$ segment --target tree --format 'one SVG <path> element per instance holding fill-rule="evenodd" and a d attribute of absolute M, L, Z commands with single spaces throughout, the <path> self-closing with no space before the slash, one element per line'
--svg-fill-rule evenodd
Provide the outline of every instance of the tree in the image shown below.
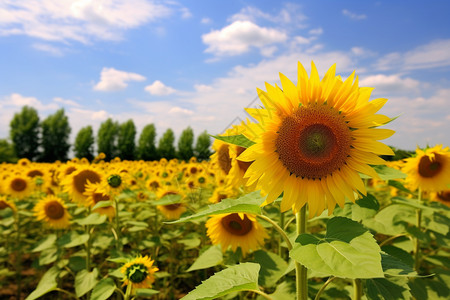
<path fill-rule="evenodd" d="M 191 127 L 189 127 L 182 131 L 180 138 L 178 142 L 178 157 L 183 160 L 188 161 L 190 158 L 194 156 L 193 144 L 194 142 L 194 133 Z"/>
<path fill-rule="evenodd" d="M 69 138 L 71 131 L 67 115 L 66 117 L 63 107 L 54 114 L 49 116 L 41 123 L 42 135 L 42 152 L 40 160 L 47 162 L 53 162 L 57 160 L 64 161 L 68 159 L 68 152 L 70 148 Z"/>
<path fill-rule="evenodd" d="M 108 161 L 115 157 L 117 154 L 117 142 L 118 126 L 117 122 L 115 122 L 109 117 L 107 120 L 100 124 L 100 128 L 99 128 L 97 137 L 98 153 L 105 153 L 105 160 Z"/>
<path fill-rule="evenodd" d="M 80 129 L 77 135 L 75 140 L 74 149 L 75 157 L 79 158 L 83 158 L 83 157 L 89 160 L 90 162 L 94 157 L 94 139 L 92 126 L 89 125 Z"/>
<path fill-rule="evenodd" d="M 118 135 L 118 155 L 121 159 L 130 160 L 135 160 L 135 153 L 136 147 L 135 143 L 136 129 L 135 125 L 132 119 L 131 119 L 126 122 L 120 125 Z"/>
<path fill-rule="evenodd" d="M 37 111 L 33 108 L 28 106 L 24 106 L 21 112 L 15 114 L 10 124 L 10 137 L 12 141 L 14 150 L 16 154 L 19 158 L 26 158 L 30 160 L 33 160 L 37 158 L 39 154 L 39 117 Z"/>
<path fill-rule="evenodd" d="M 149 161 L 158 159 L 158 156 L 155 144 L 156 133 L 156 129 L 154 125 L 155 124 L 149 124 L 144 127 L 139 139 L 137 153 L 138 151 L 138 158 L 144 160 Z"/>
<path fill-rule="evenodd" d="M 212 154 L 210 149 L 211 145 L 211 139 L 209 135 L 205 130 L 203 133 L 199 135 L 196 142 L 195 151 L 195 155 L 199 161 L 209 159 L 210 155 Z"/>
<path fill-rule="evenodd" d="M 15 163 L 17 160 L 17 158 L 15 154 L 13 145 L 9 143 L 6 139 L 0 139 L 0 162 Z"/>
<path fill-rule="evenodd" d="M 175 153 L 176 155 L 174 144 L 175 137 L 174 136 L 174 132 L 169 127 L 163 135 L 159 141 L 158 148 L 158 153 L 161 158 L 165 158 L 169 160 L 175 158 Z"/>

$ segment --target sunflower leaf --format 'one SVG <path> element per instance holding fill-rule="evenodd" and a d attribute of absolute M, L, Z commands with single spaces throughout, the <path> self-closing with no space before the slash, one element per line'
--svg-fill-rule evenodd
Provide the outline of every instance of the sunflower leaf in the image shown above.
<path fill-rule="evenodd" d="M 181 202 L 181 195 L 166 195 L 159 200 L 151 201 L 150 204 L 155 206 L 162 205 L 167 205 L 179 203 Z"/>
<path fill-rule="evenodd" d="M 223 255 L 220 246 L 215 245 L 217 246 L 212 246 L 209 248 L 199 256 L 196 260 L 186 272 L 190 272 L 196 270 L 204 269 L 209 268 L 215 266 L 219 264 L 223 261 Z"/>
<path fill-rule="evenodd" d="M 246 137 L 242 134 L 238 135 L 223 136 L 215 135 L 217 136 L 211 135 L 211 136 L 216 139 L 220 140 L 226 143 L 236 145 L 244 148 L 248 148 L 251 146 L 255 144 L 256 143 L 252 141 Z"/>
<path fill-rule="evenodd" d="M 290 253 L 290 257 L 313 271 L 328 275 L 344 278 L 371 278 L 384 277 L 381 261 L 381 250 L 370 232 L 359 223 L 343 217 L 334 217 L 327 222 L 327 231 L 324 238 L 319 238 L 310 234 L 302 234 L 298 236 L 294 247 Z"/>
<path fill-rule="evenodd" d="M 391 278 L 374 278 L 365 280 L 365 293 L 369 299 L 374 300 L 381 300 L 385 299 L 388 300 L 392 300 L 411 299 L 410 289 L 408 285 L 408 279 L 400 277 L 393 277 Z"/>
<path fill-rule="evenodd" d="M 100 208 L 103 208 L 112 206 L 114 204 L 110 201 L 100 201 L 93 206 L 95 207 L 92 207 L 92 211 L 93 210 Z"/>
<path fill-rule="evenodd" d="M 181 299 L 186 300 L 194 299 L 203 300 L 215 299 L 226 295 L 233 292 L 248 290 L 259 290 L 258 283 L 258 276 L 260 268 L 260 265 L 255 263 L 240 263 L 242 264 L 235 265 L 216 273 L 212 276 L 203 282 L 192 291 Z"/>
<path fill-rule="evenodd" d="M 116 286 L 113 279 L 111 278 L 104 278 L 98 282 L 94 288 L 91 295 L 91 300 L 107 300 L 114 293 Z"/>
<path fill-rule="evenodd" d="M 94 268 L 92 272 L 86 271 L 88 270 L 83 270 L 78 273 L 77 274 L 75 280 L 75 290 L 77 297 L 81 297 L 87 293 L 95 287 L 97 283 L 98 272 L 97 268 Z"/>
<path fill-rule="evenodd" d="M 218 203 L 210 205 L 205 209 L 196 214 L 184 217 L 178 220 L 164 223 L 169 224 L 181 223 L 195 220 L 206 216 L 213 215 L 231 213 L 246 213 L 258 215 L 261 214 L 261 205 L 265 199 L 261 196 L 259 190 L 248 194 L 237 199 L 225 199 Z"/>
<path fill-rule="evenodd" d="M 37 299 L 42 296 L 56 289 L 57 287 L 57 278 L 61 271 L 58 267 L 54 266 L 53 266 L 43 275 L 36 289 L 30 294 L 28 296 L 25 300 L 32 300 Z"/>
<path fill-rule="evenodd" d="M 98 213 L 93 213 L 88 216 L 84 218 L 76 220 L 73 221 L 77 223 L 80 225 L 98 225 L 103 223 L 106 221 L 107 217 L 106 215 L 101 215 Z"/>
<path fill-rule="evenodd" d="M 406 178 L 406 174 L 394 168 L 389 167 L 385 165 L 376 165 L 371 167 L 373 167 L 373 168 L 382 180 L 386 180 L 401 179 Z M 361 178 L 370 178 L 372 177 L 364 174 L 360 174 Z"/>

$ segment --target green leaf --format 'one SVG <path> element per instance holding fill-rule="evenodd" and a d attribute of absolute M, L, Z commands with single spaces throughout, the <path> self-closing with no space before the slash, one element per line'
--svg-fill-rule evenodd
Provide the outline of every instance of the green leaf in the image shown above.
<path fill-rule="evenodd" d="M 84 257 L 78 256 L 71 256 L 69 259 L 69 263 L 68 265 L 71 270 L 75 272 L 76 272 L 80 271 L 86 267 L 86 260 Z"/>
<path fill-rule="evenodd" d="M 341 217 L 334 217 L 327 222 L 327 231 L 324 238 L 319 238 L 310 234 L 301 234 L 297 239 L 294 247 L 290 252 L 290 257 L 294 259 L 312 271 L 343 278 L 369 278 L 384 277 L 381 262 L 381 250 L 373 237 L 368 230 L 358 223 L 349 219 Z"/>
<path fill-rule="evenodd" d="M 32 300 L 37 299 L 42 296 L 56 289 L 57 287 L 57 278 L 60 272 L 60 269 L 55 266 L 54 266 L 48 270 L 42 277 L 36 289 L 30 294 L 28 296 L 25 300 Z"/>
<path fill-rule="evenodd" d="M 46 249 L 41 252 L 39 258 L 39 265 L 41 266 L 46 265 L 52 263 L 56 261 L 58 257 L 58 252 L 59 252 L 57 247 L 51 247 L 53 248 Z"/>
<path fill-rule="evenodd" d="M 83 244 L 87 242 L 89 238 L 89 234 L 87 233 L 79 234 L 75 231 L 71 231 L 71 232 L 64 234 L 59 240 L 58 238 L 57 244 L 65 248 L 69 248 L 78 246 Z"/>
<path fill-rule="evenodd" d="M 412 268 L 414 264 L 414 259 L 411 254 L 403 249 L 397 247 L 392 245 L 386 245 L 381 247 L 382 251 L 396 258 Z"/>
<path fill-rule="evenodd" d="M 56 234 L 50 234 L 45 237 L 45 238 L 38 242 L 35 246 L 31 251 L 32 252 L 39 252 L 41 251 L 52 247 L 55 246 L 55 242 L 57 238 Z"/>
<path fill-rule="evenodd" d="M 398 300 L 411 299 L 411 295 L 410 290 L 408 286 L 408 279 L 403 277 L 394 277 L 392 278 L 377 278 L 369 279 L 365 280 L 365 294 L 369 300 Z"/>
<path fill-rule="evenodd" d="M 260 265 L 255 263 L 240 263 L 242 264 L 232 266 L 228 268 L 216 273 L 212 276 L 203 282 L 192 291 L 181 299 L 186 300 L 206 300 L 218 298 L 233 292 L 248 290 L 259 290 L 258 283 L 258 274 L 260 269 Z"/>
<path fill-rule="evenodd" d="M 145 297 L 149 297 L 155 295 L 159 293 L 159 291 L 151 289 L 135 289 L 136 295 L 138 296 Z"/>
<path fill-rule="evenodd" d="M 93 213 L 88 216 L 84 218 L 80 219 L 74 220 L 74 222 L 80 225 L 98 225 L 103 223 L 106 221 L 107 217 L 106 215 L 101 215 L 98 213 Z"/>
<path fill-rule="evenodd" d="M 217 135 L 217 136 L 212 135 L 213 138 L 220 140 L 226 143 L 236 145 L 244 148 L 248 148 L 256 143 L 252 141 L 243 135 L 241 133 L 240 135 L 222 136 Z"/>
<path fill-rule="evenodd" d="M 395 257 L 385 253 L 381 253 L 382 260 L 381 262 L 384 273 L 391 276 L 403 276 L 412 277 L 417 276 L 417 274 L 411 266 L 403 262 Z"/>
<path fill-rule="evenodd" d="M 97 202 L 94 206 L 93 208 L 92 206 L 92 210 L 97 210 L 95 209 L 101 208 L 113 206 L 113 203 L 110 201 L 101 201 Z"/>
<path fill-rule="evenodd" d="M 186 272 L 190 272 L 196 270 L 204 269 L 209 268 L 215 266 L 219 264 L 223 261 L 223 255 L 220 246 L 211 246 L 211 247 L 201 254 L 197 259 Z"/>
<path fill-rule="evenodd" d="M 391 200 L 393 203 L 398 204 L 406 205 L 411 207 L 418 208 L 426 210 L 433 210 L 435 209 L 428 206 L 417 203 L 417 200 L 415 199 L 411 199 L 403 197 L 397 196 L 395 198 L 394 196 Z"/>
<path fill-rule="evenodd" d="M 409 194 L 413 194 L 410 190 L 405 187 L 401 182 L 394 180 L 389 180 L 388 183 L 388 185 L 396 188 L 400 190 Z"/>
<path fill-rule="evenodd" d="M 158 200 L 152 201 L 151 200 L 150 204 L 155 206 L 160 205 L 168 205 L 173 204 L 180 203 L 182 199 L 181 195 L 167 195 Z"/>
<path fill-rule="evenodd" d="M 261 209 L 260 205 L 262 204 L 264 200 L 261 196 L 259 191 L 255 191 L 237 199 L 225 199 L 218 203 L 209 206 L 205 209 L 196 214 L 184 217 L 178 220 L 164 223 L 171 224 L 186 222 L 198 219 L 206 216 L 219 214 L 234 213 L 248 213 L 257 215 L 261 214 Z"/>
<path fill-rule="evenodd" d="M 376 214 L 374 217 L 375 218 L 363 220 L 363 224 L 368 227 L 379 233 L 387 235 L 394 235 L 401 234 L 406 232 L 407 223 L 415 224 L 416 216 L 415 208 L 407 206 L 398 204 L 393 204 L 386 207 Z"/>
<path fill-rule="evenodd" d="M 296 290 L 295 283 L 293 282 L 284 281 L 282 282 L 276 286 L 276 288 L 275 292 L 269 295 L 271 299 L 276 300 L 296 299 Z M 266 300 L 266 298 L 258 295 L 257 299 L 260 300 Z"/>
<path fill-rule="evenodd" d="M 386 180 L 401 179 L 406 178 L 406 174 L 396 169 L 389 167 L 385 165 L 374 165 L 376 166 L 372 166 L 382 180 Z M 361 178 L 372 178 L 369 176 L 364 174 L 360 174 Z"/>
<path fill-rule="evenodd" d="M 86 270 L 83 270 L 77 273 L 75 280 L 75 290 L 77 297 L 80 297 L 84 295 L 94 288 L 97 283 L 98 272 L 97 268 L 95 268 L 90 272 Z"/>
<path fill-rule="evenodd" d="M 93 300 L 107 300 L 113 294 L 116 287 L 114 280 L 111 278 L 104 278 L 98 282 L 95 286 L 92 292 L 90 299 Z"/>
<path fill-rule="evenodd" d="M 259 284 L 263 286 L 268 287 L 274 286 L 279 279 L 283 276 L 288 266 L 288 265 L 281 257 L 274 253 L 267 251 L 262 250 L 258 250 L 253 253 L 254 255 L 254 261 L 260 264 L 261 268 L 259 275 Z"/>

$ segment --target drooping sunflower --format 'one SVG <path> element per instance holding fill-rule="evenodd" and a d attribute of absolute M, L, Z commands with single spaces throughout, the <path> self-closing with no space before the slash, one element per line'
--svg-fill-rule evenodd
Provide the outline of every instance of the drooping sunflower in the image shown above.
<path fill-rule="evenodd" d="M 444 148 L 440 145 L 436 145 L 436 146 L 425 150 L 417 149 L 415 157 L 405 159 L 405 164 L 401 171 L 406 172 L 407 176 L 405 180 L 407 185 L 413 190 L 420 188 L 424 191 L 433 191 L 437 192 L 446 190 L 450 188 L 450 152 L 448 147 Z"/>
<path fill-rule="evenodd" d="M 111 200 L 110 196 L 107 192 L 102 183 L 88 183 L 85 190 L 84 195 L 87 197 L 86 202 L 89 207 L 94 207 L 98 202 L 103 201 L 109 201 Z M 107 206 L 95 209 L 94 212 L 108 216 L 110 220 L 115 216 L 115 208 L 111 204 Z"/>
<path fill-rule="evenodd" d="M 164 205 L 157 205 L 157 208 L 167 219 L 172 220 L 178 219 L 187 209 L 185 204 L 183 202 L 177 202 L 179 203 L 175 203 Z M 180 201 L 183 199 L 183 195 L 177 190 L 166 186 L 162 188 L 157 192 L 157 199 L 162 199 L 167 196 L 179 196 L 181 197 Z"/>
<path fill-rule="evenodd" d="M 26 176 L 19 174 L 14 174 L 8 178 L 6 184 L 6 193 L 12 197 L 20 199 L 28 196 L 33 192 L 34 188 L 32 181 Z"/>
<path fill-rule="evenodd" d="M 50 195 L 43 198 L 35 205 L 34 209 L 35 215 L 39 221 L 43 221 L 51 227 L 53 228 L 60 229 L 67 228 L 70 224 L 69 220 L 71 217 L 63 200 L 53 195 Z"/>
<path fill-rule="evenodd" d="M 263 227 L 257 221 L 254 215 L 242 213 L 233 213 L 229 214 L 214 215 L 206 222 L 207 234 L 214 245 L 220 244 L 222 248 L 222 251 L 226 251 L 230 246 L 233 251 L 236 251 L 237 247 L 241 248 L 243 255 L 246 255 L 250 250 L 254 250 L 260 247 L 268 236 Z"/>
<path fill-rule="evenodd" d="M 155 280 L 154 273 L 159 270 L 157 267 L 153 266 L 155 260 L 151 260 L 148 256 L 139 256 L 125 264 L 121 269 L 121 273 L 125 275 L 123 279 L 125 285 L 131 284 L 133 288 L 150 288 Z"/>
<path fill-rule="evenodd" d="M 69 193 L 73 201 L 79 204 L 86 205 L 86 199 L 87 197 L 83 194 L 86 190 L 86 186 L 89 182 L 92 183 L 97 183 L 102 181 L 102 173 L 91 167 L 81 167 L 78 168 L 64 179 L 62 183 L 65 192 Z"/>
<path fill-rule="evenodd" d="M 391 130 L 374 128 L 388 122 L 392 119 L 375 113 L 386 103 L 387 99 L 376 99 L 369 102 L 372 88 L 358 87 L 358 79 L 353 72 L 344 82 L 339 76 L 335 76 L 335 64 L 330 68 L 321 81 L 314 63 L 312 65 L 310 79 L 302 65 L 298 62 L 298 81 L 296 86 L 285 76 L 280 74 L 282 88 L 266 84 L 267 92 L 258 89 L 258 94 L 264 107 L 246 110 L 259 122 L 246 125 L 253 134 L 247 137 L 255 143 L 238 156 L 238 160 L 251 163 L 246 172 L 247 186 L 257 182 L 257 189 L 261 189 L 268 196 L 263 205 L 271 203 L 284 191 L 284 195 L 281 204 L 281 211 L 292 209 L 296 213 L 308 202 L 310 217 L 320 214 L 327 208 L 330 215 L 336 204 L 343 206 L 346 198 L 353 201 L 358 193 L 366 194 L 366 190 L 358 172 L 377 178 L 377 174 L 371 166 L 386 163 L 378 155 L 393 155 L 391 148 L 378 141 L 389 137 L 395 132 Z"/>

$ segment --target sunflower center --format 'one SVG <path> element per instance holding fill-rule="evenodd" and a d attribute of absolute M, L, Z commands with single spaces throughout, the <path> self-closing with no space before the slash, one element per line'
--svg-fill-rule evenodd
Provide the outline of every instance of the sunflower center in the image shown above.
<path fill-rule="evenodd" d="M 199 177 L 198 180 L 198 182 L 202 184 L 205 183 L 206 179 L 203 177 Z"/>
<path fill-rule="evenodd" d="M 249 167 L 252 163 L 253 162 L 246 162 L 238 160 L 237 159 L 238 167 L 244 172 L 246 172 Z M 243 152 L 247 149 L 246 148 L 238 146 L 237 147 L 236 152 L 237 150 L 237 156 L 238 156 Z"/>
<path fill-rule="evenodd" d="M 87 183 L 88 179 L 91 183 L 96 183 L 100 182 L 100 178 L 99 174 L 94 171 L 90 170 L 84 170 L 79 173 L 75 175 L 74 174 L 73 180 L 74 186 L 77 191 L 82 195 L 85 191 L 85 187 Z"/>
<path fill-rule="evenodd" d="M 231 159 L 229 155 L 229 146 L 226 144 L 222 144 L 219 149 L 217 155 L 218 153 L 218 159 L 219 167 L 226 173 L 224 174 L 228 174 L 231 168 Z"/>
<path fill-rule="evenodd" d="M 244 214 L 244 219 L 241 219 L 239 215 L 236 213 L 234 213 L 224 217 L 221 221 L 222 225 L 225 229 L 225 230 L 234 235 L 243 236 L 247 234 L 251 231 L 253 226 L 252 221 L 248 219 L 249 218 L 245 215 Z"/>
<path fill-rule="evenodd" d="M 439 154 L 435 154 L 435 159 L 431 160 L 429 156 L 424 156 L 420 159 L 418 167 L 418 173 L 423 177 L 428 178 L 436 176 L 441 171 L 442 167 L 440 156 Z"/>
<path fill-rule="evenodd" d="M 101 201 L 109 201 L 110 199 L 109 195 L 108 195 L 101 193 L 94 193 L 93 195 L 93 199 L 95 203 L 97 203 Z"/>
<path fill-rule="evenodd" d="M 166 205 L 164 207 L 169 210 L 173 211 L 178 209 L 181 205 L 181 203 L 176 203 L 172 204 Z"/>
<path fill-rule="evenodd" d="M 41 171 L 37 170 L 31 170 L 31 171 L 27 173 L 27 177 L 28 176 L 32 178 L 38 176 L 42 176 L 44 175 Z"/>
<path fill-rule="evenodd" d="M 437 195 L 437 197 L 441 200 L 445 202 L 450 202 L 450 191 L 442 191 L 444 192 L 439 192 Z"/>
<path fill-rule="evenodd" d="M 192 174 L 196 174 L 198 170 L 197 169 L 196 167 L 191 167 L 190 170 L 191 175 Z"/>
<path fill-rule="evenodd" d="M 65 171 L 65 175 L 69 175 L 75 171 L 76 171 L 76 168 L 72 166 L 68 167 Z"/>
<path fill-rule="evenodd" d="M 27 181 L 21 178 L 17 178 L 11 181 L 11 187 L 14 191 L 19 192 L 20 192 L 26 189 L 27 185 Z"/>
<path fill-rule="evenodd" d="M 134 283 L 140 283 L 143 281 L 144 281 L 148 274 L 147 268 L 142 264 L 137 264 L 130 266 L 128 269 L 128 274 L 127 274 L 130 281 L 131 281 Z"/>
<path fill-rule="evenodd" d="M 111 187 L 116 188 L 120 186 L 122 182 L 121 176 L 117 174 L 113 174 L 108 177 L 107 180 L 108 183 Z"/>
<path fill-rule="evenodd" d="M 64 208 L 59 202 L 55 201 L 51 201 L 46 204 L 44 209 L 45 209 L 46 216 L 50 218 L 51 219 L 56 220 L 61 219 L 64 215 Z"/>
<path fill-rule="evenodd" d="M 157 181 L 154 181 L 150 182 L 149 186 L 153 189 L 155 189 L 155 190 L 159 188 L 160 186 L 160 185 Z"/>
<path fill-rule="evenodd" d="M 345 164 L 350 151 L 352 138 L 351 131 L 338 111 L 333 108 L 326 105 L 320 105 L 314 104 L 306 107 L 304 106 L 299 107 L 294 113 L 284 118 L 281 123 L 275 143 L 277 152 L 280 160 L 290 173 L 302 178 L 315 179 L 319 179 L 333 173 Z"/>
<path fill-rule="evenodd" d="M 0 200 L 0 210 L 2 210 L 10 206 L 3 200 Z"/>

